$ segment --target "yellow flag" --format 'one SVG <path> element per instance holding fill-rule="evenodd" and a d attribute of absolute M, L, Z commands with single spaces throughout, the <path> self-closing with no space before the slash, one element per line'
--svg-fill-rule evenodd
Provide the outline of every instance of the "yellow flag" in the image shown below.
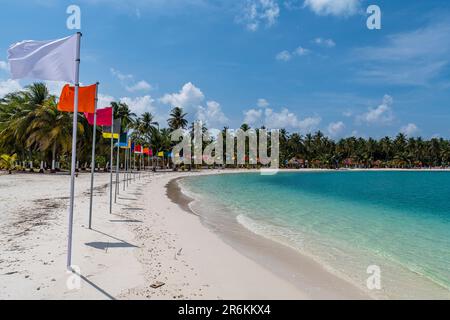
<path fill-rule="evenodd" d="M 164 152 L 159 152 L 158 155 L 158 157 L 163 157 L 164 156 Z"/>
<path fill-rule="evenodd" d="M 111 139 L 111 135 L 112 137 L 111 133 L 103 132 L 102 137 L 103 135 L 103 138 L 107 139 Z M 113 134 L 113 139 L 119 139 L 119 134 L 115 134 L 117 133 Z"/>

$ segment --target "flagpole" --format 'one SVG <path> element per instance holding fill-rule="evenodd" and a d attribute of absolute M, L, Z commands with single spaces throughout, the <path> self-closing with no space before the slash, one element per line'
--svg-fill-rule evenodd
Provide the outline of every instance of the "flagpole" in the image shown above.
<path fill-rule="evenodd" d="M 117 146 L 117 151 L 116 168 L 116 175 L 115 192 L 115 199 L 114 201 L 116 204 L 117 200 L 117 195 L 119 192 L 120 187 L 120 183 L 119 178 L 120 180 L 119 173 L 119 168 L 120 152 L 119 154 L 120 146 L 120 138 L 119 138 Z"/>
<path fill-rule="evenodd" d="M 130 147 L 128 157 L 129 155 L 129 170 L 128 177 L 129 185 L 131 185 L 133 169 L 132 164 L 131 158 L 132 159 L 131 141 L 130 142 Z"/>
<path fill-rule="evenodd" d="M 94 182 L 95 166 L 95 157 L 96 135 L 97 113 L 98 92 L 98 88 L 99 82 L 97 82 L 96 85 L 96 93 L 95 98 L 94 115 L 93 136 L 92 149 L 91 170 L 91 180 L 90 199 L 89 220 L 89 229 L 92 229 L 92 219 L 93 197 L 93 186 Z"/>
<path fill-rule="evenodd" d="M 80 40 L 82 35 L 81 32 L 77 32 L 76 54 L 75 65 L 75 79 L 74 106 L 72 138 L 71 170 L 70 187 L 69 219 L 68 242 L 67 269 L 71 270 L 72 260 L 72 244 L 73 230 L 74 200 L 75 178 L 76 154 L 77 141 L 78 109 L 79 82 L 80 55 Z"/>
<path fill-rule="evenodd" d="M 111 134 L 111 144 L 110 149 L 111 147 L 110 154 L 110 200 L 109 213 L 112 214 L 112 193 L 113 173 L 113 152 L 114 132 L 114 109 L 112 109 L 112 115 Z"/>
<path fill-rule="evenodd" d="M 127 167 L 127 149 L 125 149 L 124 154 L 124 176 L 123 191 L 125 191 L 126 185 L 126 180 L 127 176 L 126 178 L 128 168 Z"/>

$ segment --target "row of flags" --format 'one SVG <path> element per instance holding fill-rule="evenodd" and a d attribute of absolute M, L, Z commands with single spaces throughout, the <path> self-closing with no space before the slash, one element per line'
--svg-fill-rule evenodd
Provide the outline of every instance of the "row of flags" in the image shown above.
<path fill-rule="evenodd" d="M 73 35 L 61 39 L 41 41 L 31 40 L 22 41 L 11 45 L 8 50 L 8 59 L 12 79 L 32 78 L 47 81 L 60 81 L 68 83 L 63 87 L 57 107 L 60 112 L 74 112 L 73 120 L 70 191 L 68 234 L 67 267 L 70 271 L 72 264 L 72 243 L 76 160 L 77 124 L 78 113 L 83 113 L 89 124 L 93 126 L 93 132 L 91 186 L 91 196 L 89 218 L 89 227 L 91 227 L 92 211 L 92 200 L 95 165 L 95 148 L 96 126 L 102 126 L 102 134 L 104 138 L 111 139 L 110 182 L 110 213 L 112 206 L 112 188 L 113 148 L 117 146 L 116 169 L 116 193 L 118 190 L 119 148 L 125 148 L 127 163 L 131 163 L 131 153 L 153 156 L 153 152 L 151 148 L 133 144 L 126 133 L 121 133 L 121 119 L 114 119 L 113 107 L 97 109 L 98 93 L 98 83 L 84 87 L 79 86 L 80 44 L 82 36 L 80 32 Z M 158 151 L 157 156 L 162 157 L 169 154 Z M 118 141 L 114 145 L 114 140 Z"/>

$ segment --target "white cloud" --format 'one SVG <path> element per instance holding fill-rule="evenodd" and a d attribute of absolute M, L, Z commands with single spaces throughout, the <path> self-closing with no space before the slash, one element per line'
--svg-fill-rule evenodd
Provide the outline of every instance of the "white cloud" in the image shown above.
<path fill-rule="evenodd" d="M 166 94 L 159 100 L 163 103 L 169 105 L 173 107 L 180 107 L 186 110 L 192 110 L 194 107 L 195 109 L 204 101 L 205 97 L 201 90 L 191 83 L 191 82 L 187 82 L 178 93 Z"/>
<path fill-rule="evenodd" d="M 339 16 L 350 16 L 355 14 L 359 11 L 361 2 L 360 0 L 304 0 L 304 7 L 308 7 L 312 11 L 318 15 L 322 15 L 324 16 L 328 15 Z"/>
<path fill-rule="evenodd" d="M 386 125 L 391 123 L 394 119 L 394 115 L 392 110 L 393 98 L 388 95 L 384 95 L 382 103 L 378 107 L 374 108 L 369 108 L 368 112 L 361 115 L 357 116 L 357 122 L 363 122 L 370 125 L 372 124 L 381 125 Z"/>
<path fill-rule="evenodd" d="M 412 123 L 410 123 L 405 126 L 402 127 L 400 131 L 406 135 L 410 137 L 412 137 L 418 133 L 419 131 L 419 129 L 416 124 Z"/>
<path fill-rule="evenodd" d="M 1 98 L 10 93 L 22 90 L 23 89 L 19 82 L 17 80 L 7 79 L 9 80 L 1 81 L 0 82 L 0 98 Z"/>
<path fill-rule="evenodd" d="M 294 52 L 295 55 L 300 56 L 308 55 L 310 52 L 310 50 L 302 47 L 300 45 Z"/>
<path fill-rule="evenodd" d="M 265 108 L 269 106 L 269 102 L 265 99 L 261 98 L 259 100 L 258 98 L 257 105 L 257 106 L 261 108 Z"/>
<path fill-rule="evenodd" d="M 209 126 L 220 126 L 226 124 L 228 121 L 228 119 L 223 112 L 219 103 L 215 101 L 207 101 L 206 106 L 207 107 L 199 106 L 197 112 L 197 119 L 201 121 Z"/>
<path fill-rule="evenodd" d="M 152 89 L 152 86 L 147 82 L 143 80 L 140 81 L 130 86 L 126 86 L 126 90 L 130 92 L 143 91 L 147 91 Z"/>
<path fill-rule="evenodd" d="M 341 121 L 339 122 L 333 122 L 329 124 L 327 130 L 330 136 L 332 137 L 336 137 L 342 134 L 342 133 L 345 129 L 345 124 Z"/>
<path fill-rule="evenodd" d="M 110 71 L 112 75 L 116 77 L 121 81 L 131 80 L 133 79 L 133 75 L 129 74 L 124 74 L 121 72 L 113 68 L 110 68 Z"/>
<path fill-rule="evenodd" d="M 351 110 L 345 110 L 342 114 L 343 116 L 348 117 L 352 117 L 353 113 Z"/>
<path fill-rule="evenodd" d="M 265 25 L 267 27 L 273 26 L 276 22 L 280 14 L 280 9 L 277 0 L 247 0 L 244 5 L 242 9 L 242 14 L 235 18 L 238 23 L 244 24 L 249 31 L 254 31 L 258 30 L 261 24 Z"/>
<path fill-rule="evenodd" d="M 269 129 L 279 129 L 284 128 L 289 129 L 298 130 L 302 133 L 307 133 L 312 131 L 316 129 L 321 122 L 321 117 L 309 117 L 302 119 L 298 118 L 293 112 L 290 112 L 287 108 L 283 108 L 279 113 L 270 108 L 264 108 L 262 109 L 250 109 L 243 112 L 244 116 L 244 122 L 254 127 L 262 125 Z"/>
<path fill-rule="evenodd" d="M 0 60 L 0 70 L 7 71 L 9 72 L 9 64 L 7 62 L 3 61 Z"/>
<path fill-rule="evenodd" d="M 276 60 L 281 61 L 287 62 L 287 61 L 291 60 L 292 56 L 290 52 L 286 50 L 280 52 L 275 56 Z"/>
<path fill-rule="evenodd" d="M 283 108 L 280 112 L 276 112 L 272 110 L 274 109 L 267 108 L 264 113 L 265 117 L 265 126 L 270 129 L 276 129 L 287 128 L 299 130 L 301 133 L 305 133 L 313 131 L 321 122 L 321 117 L 310 117 L 303 119 L 299 119 L 294 113 L 290 112 L 287 108 Z"/>
<path fill-rule="evenodd" d="M 255 110 L 257 109 L 251 109 L 244 112 L 245 119 L 244 117 L 244 123 L 246 123 L 250 125 L 256 125 L 260 124 L 261 119 L 263 112 L 261 109 Z"/>
<path fill-rule="evenodd" d="M 62 89 L 66 83 L 67 82 L 61 81 L 45 81 L 45 83 L 50 93 L 51 94 L 56 96 L 59 97 L 61 93 Z"/>
<path fill-rule="evenodd" d="M 109 95 L 107 95 L 99 93 L 98 96 L 98 101 L 97 105 L 99 109 L 102 108 L 109 107 L 111 104 L 111 102 L 115 101 L 115 98 Z"/>
<path fill-rule="evenodd" d="M 286 50 L 280 52 L 275 56 L 276 60 L 286 62 L 290 61 L 294 56 L 303 56 L 307 55 L 311 53 L 311 50 L 305 48 L 301 46 L 299 46 L 299 47 L 292 52 L 292 53 Z"/>
<path fill-rule="evenodd" d="M 303 6 L 302 1 L 304 0 L 285 0 L 283 3 L 285 8 L 288 10 L 297 10 L 302 8 Z"/>
<path fill-rule="evenodd" d="M 336 46 L 336 44 L 333 39 L 328 39 L 320 38 L 321 37 L 314 39 L 314 42 L 316 45 L 328 48 L 331 48 Z"/>
<path fill-rule="evenodd" d="M 423 28 L 387 36 L 383 45 L 358 48 L 353 53 L 352 58 L 365 62 L 365 68 L 357 73 L 358 77 L 364 81 L 369 81 L 386 84 L 405 85 L 417 85 L 421 86 L 426 85 L 443 73 L 450 63 L 450 21 L 436 22 Z"/>
<path fill-rule="evenodd" d="M 153 114 L 157 113 L 156 112 L 156 107 L 154 106 L 154 102 L 155 100 L 149 95 L 144 95 L 146 96 L 136 97 L 137 98 L 124 97 L 120 99 L 120 102 L 126 103 L 129 107 L 131 111 L 138 115 L 140 115 L 145 112 L 150 112 Z"/>
<path fill-rule="evenodd" d="M 152 90 L 152 86 L 147 82 L 143 80 L 137 81 L 135 79 L 133 75 L 131 74 L 125 74 L 113 68 L 110 68 L 110 70 L 111 74 L 119 80 L 124 88 L 129 92 L 146 91 Z"/>

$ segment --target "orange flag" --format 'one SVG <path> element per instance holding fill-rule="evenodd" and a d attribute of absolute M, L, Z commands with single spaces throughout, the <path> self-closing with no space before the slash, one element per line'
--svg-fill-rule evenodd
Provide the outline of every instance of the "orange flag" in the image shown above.
<path fill-rule="evenodd" d="M 94 113 L 95 111 L 96 84 L 88 86 L 79 88 L 79 95 L 78 112 Z M 74 112 L 74 102 L 75 88 L 67 84 L 63 88 L 61 93 L 60 98 L 58 105 L 58 110 L 65 112 Z"/>

